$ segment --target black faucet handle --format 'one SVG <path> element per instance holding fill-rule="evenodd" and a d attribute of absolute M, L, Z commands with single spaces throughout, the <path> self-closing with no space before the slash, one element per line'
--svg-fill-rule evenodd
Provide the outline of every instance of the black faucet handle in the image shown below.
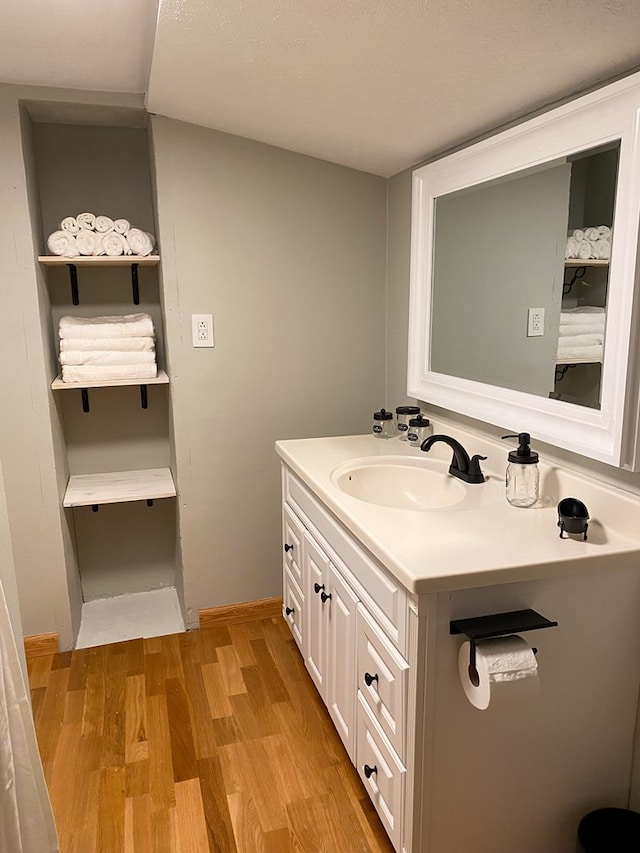
<path fill-rule="evenodd" d="M 470 478 L 469 482 L 484 482 L 485 478 L 481 470 L 480 461 L 486 460 L 488 457 L 477 454 L 470 458 L 468 473 Z"/>

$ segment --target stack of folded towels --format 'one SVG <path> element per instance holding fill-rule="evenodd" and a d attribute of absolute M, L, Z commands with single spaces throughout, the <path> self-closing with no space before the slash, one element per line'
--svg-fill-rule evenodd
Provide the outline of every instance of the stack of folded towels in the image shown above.
<path fill-rule="evenodd" d="M 131 379 L 140 380 L 151 379 L 157 376 L 154 329 L 152 319 L 147 313 L 89 318 L 63 316 L 59 323 L 60 351 L 59 358 L 62 370 L 62 379 L 66 382 L 87 382 L 101 380 L 106 381 Z"/>
<path fill-rule="evenodd" d="M 155 238 L 153 234 L 131 226 L 129 221 L 123 218 L 113 219 L 104 215 L 95 216 L 91 213 L 81 213 L 75 217 L 71 216 L 64 218 L 60 224 L 60 229 L 49 235 L 47 242 L 48 249 L 53 255 L 66 257 L 87 256 L 104 256 L 115 257 L 123 255 L 131 255 L 146 256 L 151 254 L 155 245 Z"/>
<path fill-rule="evenodd" d="M 560 318 L 557 362 L 568 362 L 585 359 L 602 362 L 605 325 L 605 309 L 600 307 L 585 306 L 561 311 Z"/>
<path fill-rule="evenodd" d="M 578 229 L 569 233 L 566 245 L 565 259 L 578 259 L 582 260 L 597 259 L 608 260 L 611 254 L 611 229 L 605 225 Z"/>

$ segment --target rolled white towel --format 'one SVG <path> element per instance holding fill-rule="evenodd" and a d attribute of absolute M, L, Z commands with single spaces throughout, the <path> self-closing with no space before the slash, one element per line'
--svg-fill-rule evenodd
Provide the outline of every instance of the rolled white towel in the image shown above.
<path fill-rule="evenodd" d="M 114 220 L 113 227 L 116 232 L 122 235 L 126 235 L 130 229 L 130 223 L 127 219 L 119 218 Z"/>
<path fill-rule="evenodd" d="M 80 227 L 75 217 L 69 216 L 71 217 L 65 217 L 60 224 L 60 229 L 65 231 L 71 234 L 77 234 L 80 229 Z"/>
<path fill-rule="evenodd" d="M 575 229 L 573 232 L 573 237 L 576 241 L 578 243 L 582 242 L 585 238 L 584 231 L 581 229 Z"/>
<path fill-rule="evenodd" d="M 592 249 L 592 245 L 588 240 L 584 239 L 577 244 L 577 249 L 576 258 L 583 260 L 591 259 Z"/>
<path fill-rule="evenodd" d="M 611 237 L 611 227 L 604 225 L 598 226 L 599 238 L 607 239 Z"/>
<path fill-rule="evenodd" d="M 127 365 L 97 366 L 93 365 L 87 366 L 66 365 L 62 367 L 62 378 L 64 382 L 116 381 L 121 380 L 140 380 L 157 378 L 157 366 L 150 365 Z"/>
<path fill-rule="evenodd" d="M 49 251 L 52 255 L 68 257 L 73 257 L 77 256 L 78 252 L 75 236 L 67 231 L 59 230 L 49 235 L 47 242 L 47 246 Z"/>
<path fill-rule="evenodd" d="M 99 233 L 103 234 L 114 230 L 114 221 L 109 217 L 105 215 L 99 215 L 95 217 L 94 230 Z"/>
<path fill-rule="evenodd" d="M 156 359 L 154 351 L 120 351 L 92 350 L 68 351 L 60 351 L 59 360 L 61 365 L 93 365 L 98 366 L 119 365 L 132 365 L 155 364 Z"/>
<path fill-rule="evenodd" d="M 595 258 L 605 260 L 609 259 L 611 254 L 611 243 L 609 239 L 601 238 L 596 241 L 593 245 L 593 253 Z"/>
<path fill-rule="evenodd" d="M 95 232 L 84 229 L 80 229 L 75 238 L 77 247 L 78 254 L 84 256 L 94 256 L 99 248 L 99 237 Z"/>
<path fill-rule="evenodd" d="M 122 337 L 100 338 L 60 338 L 60 352 L 98 351 L 143 352 L 155 350 L 155 342 L 153 337 L 147 336 L 143 337 Z"/>
<path fill-rule="evenodd" d="M 597 227 L 590 227 L 585 230 L 585 239 L 591 243 L 595 243 L 600 237 L 599 230 Z"/>
<path fill-rule="evenodd" d="M 126 253 L 126 246 L 127 246 L 125 238 L 114 230 L 113 230 L 103 235 L 99 238 L 103 248 L 104 254 L 110 257 L 114 257 L 122 255 Z"/>
<path fill-rule="evenodd" d="M 571 259 L 577 256 L 577 245 L 575 238 L 569 237 L 567 240 L 565 252 L 565 259 Z"/>
<path fill-rule="evenodd" d="M 86 339 L 124 337 L 154 337 L 154 331 L 152 319 L 147 313 L 111 316 L 103 316 L 88 318 L 69 316 L 62 317 L 59 322 L 59 338 L 82 338 Z"/>
<path fill-rule="evenodd" d="M 601 322 L 585 323 L 560 324 L 559 329 L 559 336 L 565 338 L 572 336 L 585 335 L 598 335 L 603 336 L 605 329 L 604 318 Z"/>
<path fill-rule="evenodd" d="M 78 224 L 81 229 L 89 230 L 93 230 L 95 225 L 95 215 L 89 212 L 85 212 L 77 215 L 76 220 Z"/>
<path fill-rule="evenodd" d="M 127 240 L 132 252 L 135 255 L 146 256 L 152 253 L 154 243 L 151 235 L 137 228 L 131 228 L 127 234 Z"/>
<path fill-rule="evenodd" d="M 579 306 L 579 307 L 565 310 L 560 312 L 560 324 L 591 323 L 595 323 L 602 322 L 604 325 L 605 313 L 605 308 L 597 306 Z"/>

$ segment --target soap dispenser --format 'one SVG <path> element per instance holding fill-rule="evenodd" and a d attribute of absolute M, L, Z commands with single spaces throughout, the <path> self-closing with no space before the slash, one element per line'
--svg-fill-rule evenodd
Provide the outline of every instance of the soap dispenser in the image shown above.
<path fill-rule="evenodd" d="M 506 499 L 512 505 L 518 507 L 529 507 L 537 502 L 539 495 L 539 484 L 538 453 L 530 451 L 530 433 L 520 433 L 516 435 L 505 435 L 502 439 L 517 438 L 519 443 L 517 451 L 511 451 L 508 455 L 508 463 L 506 471 Z"/>

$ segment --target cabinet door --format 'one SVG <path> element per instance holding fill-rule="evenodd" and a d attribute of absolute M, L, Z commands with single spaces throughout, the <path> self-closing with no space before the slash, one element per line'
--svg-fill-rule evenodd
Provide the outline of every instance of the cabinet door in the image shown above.
<path fill-rule="evenodd" d="M 326 647 L 326 627 L 329 611 L 329 603 L 327 586 L 329 574 L 329 560 L 311 536 L 304 532 L 303 566 L 305 606 L 305 664 L 321 696 L 325 699 Z"/>
<path fill-rule="evenodd" d="M 297 585 L 293 579 L 288 569 L 285 569 L 284 578 L 283 607 L 283 615 L 289 626 L 295 640 L 304 657 L 304 616 L 303 605 L 304 599 Z"/>
<path fill-rule="evenodd" d="M 329 590 L 330 598 L 324 606 L 328 608 L 327 665 L 326 669 L 327 691 L 326 702 L 335 726 L 352 761 L 355 754 L 355 699 L 357 690 L 355 660 L 356 612 L 358 599 L 334 565 L 329 565 Z"/>
<path fill-rule="evenodd" d="M 304 528 L 302 524 L 290 509 L 284 504 L 283 511 L 283 534 L 284 564 L 302 590 L 303 585 L 302 576 L 302 557 Z"/>

